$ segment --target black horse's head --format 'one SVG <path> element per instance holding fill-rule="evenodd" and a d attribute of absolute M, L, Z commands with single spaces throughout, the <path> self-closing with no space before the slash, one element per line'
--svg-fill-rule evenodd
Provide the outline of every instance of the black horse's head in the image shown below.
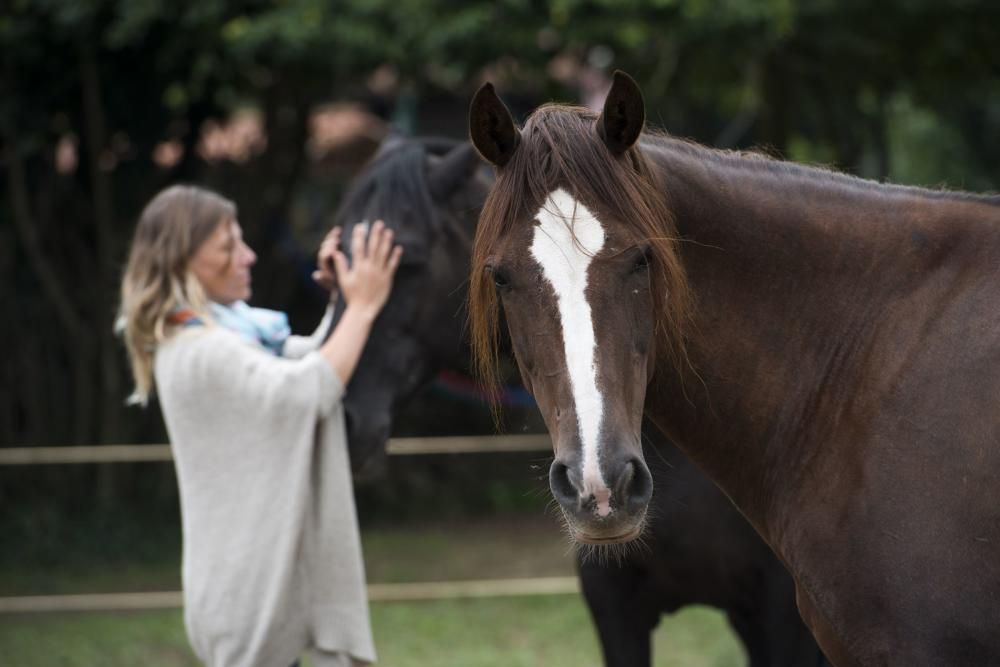
<path fill-rule="evenodd" d="M 335 217 L 343 229 L 343 239 L 352 239 L 352 226 L 382 219 L 405 249 L 390 298 L 376 321 L 344 400 L 351 461 L 356 475 L 367 478 L 381 471 L 395 411 L 442 368 L 466 363 L 469 351 L 453 318 L 462 317 L 465 292 L 458 288 L 467 277 L 472 234 L 491 182 L 471 144 L 439 139 L 413 139 L 388 138 L 366 169 L 355 179 Z M 343 313 L 344 302 L 339 303 L 333 325 Z"/>

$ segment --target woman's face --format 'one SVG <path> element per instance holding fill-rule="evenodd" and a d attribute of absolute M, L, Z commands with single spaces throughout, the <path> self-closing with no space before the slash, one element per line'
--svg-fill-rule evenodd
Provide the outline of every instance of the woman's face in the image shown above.
<path fill-rule="evenodd" d="M 210 300 L 225 305 L 250 298 L 251 293 L 251 279 L 250 268 L 256 261 L 256 255 L 243 240 L 240 226 L 236 220 L 223 220 L 196 251 L 189 265 L 189 269 L 199 281 Z"/>

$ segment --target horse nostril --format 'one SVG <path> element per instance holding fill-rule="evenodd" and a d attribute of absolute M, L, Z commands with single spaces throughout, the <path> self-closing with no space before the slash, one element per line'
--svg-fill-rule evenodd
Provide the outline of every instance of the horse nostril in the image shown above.
<path fill-rule="evenodd" d="M 648 504 L 651 498 L 653 490 L 652 478 L 648 468 L 642 460 L 637 458 L 629 461 L 623 469 L 616 487 L 624 500 L 628 512 L 638 512 L 643 510 Z"/>
<path fill-rule="evenodd" d="M 554 462 L 550 468 L 550 487 L 555 498 L 562 505 L 571 505 L 577 502 L 578 497 L 578 493 L 570 477 L 570 470 L 568 466 L 558 462 Z"/>

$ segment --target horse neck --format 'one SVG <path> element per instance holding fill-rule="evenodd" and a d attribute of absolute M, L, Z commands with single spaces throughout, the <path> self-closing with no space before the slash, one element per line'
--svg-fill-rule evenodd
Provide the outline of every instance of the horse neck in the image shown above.
<path fill-rule="evenodd" d="M 897 301 L 917 292 L 952 256 L 975 253 L 969 232 L 998 210 L 981 201 L 942 197 L 911 189 L 885 188 L 845 176 L 753 158 L 723 155 L 663 138 L 643 148 L 659 167 L 682 242 L 678 245 L 696 302 L 689 352 L 697 377 L 658 372 L 646 411 L 722 487 L 767 538 L 772 508 L 785 504 L 841 452 L 823 444 L 833 430 L 848 428 L 870 387 L 871 366 L 894 323 L 884 316 Z"/>

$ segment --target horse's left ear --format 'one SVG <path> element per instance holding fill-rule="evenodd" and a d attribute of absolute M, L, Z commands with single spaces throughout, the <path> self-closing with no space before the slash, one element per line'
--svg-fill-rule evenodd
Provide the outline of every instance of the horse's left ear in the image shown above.
<path fill-rule="evenodd" d="M 469 143 L 461 143 L 446 154 L 433 166 L 427 176 L 428 187 L 433 198 L 438 201 L 443 201 L 457 189 L 471 178 L 482 163 L 476 149 Z"/>
<path fill-rule="evenodd" d="M 643 129 L 645 119 L 644 102 L 641 91 L 632 77 L 617 69 L 614 74 L 613 84 L 605 102 L 604 108 L 597 123 L 597 131 L 613 154 L 621 155 L 637 141 Z"/>

